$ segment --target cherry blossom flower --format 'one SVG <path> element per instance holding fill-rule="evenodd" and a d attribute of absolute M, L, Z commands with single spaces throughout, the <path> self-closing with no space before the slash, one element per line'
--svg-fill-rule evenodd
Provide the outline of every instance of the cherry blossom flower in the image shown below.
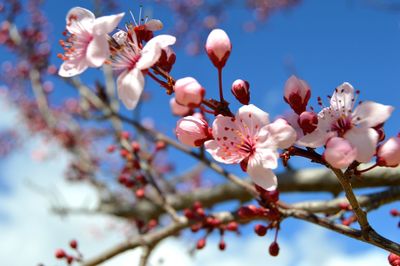
<path fill-rule="evenodd" d="M 122 71 L 117 80 L 118 97 L 119 97 L 128 109 L 134 109 L 139 101 L 145 83 L 143 71 L 151 67 L 156 64 L 160 57 L 163 49 L 175 43 L 176 39 L 174 36 L 168 35 L 159 35 L 149 40 L 143 48 L 138 41 L 134 32 L 130 32 L 131 38 L 126 38 L 121 50 L 113 57 L 113 68 L 118 71 Z"/>
<path fill-rule="evenodd" d="M 107 34 L 114 30 L 124 15 L 124 13 L 96 18 L 92 12 L 86 9 L 79 7 L 73 7 L 68 13 L 66 17 L 66 29 L 69 34 L 66 41 L 60 41 L 65 51 L 64 55 L 58 55 L 65 61 L 61 66 L 59 70 L 59 75 L 63 77 L 71 77 L 79 74 L 86 70 L 89 67 L 99 67 L 103 64 L 110 54 Z"/>
<path fill-rule="evenodd" d="M 326 144 L 327 140 L 336 136 L 346 139 L 353 147 L 357 149 L 357 155 L 355 159 L 359 162 L 369 162 L 375 153 L 379 136 L 377 132 L 373 127 L 377 126 L 385 122 L 390 116 L 393 110 L 392 106 L 384 105 L 370 101 L 362 102 L 353 110 L 356 100 L 354 96 L 354 89 L 351 84 L 345 82 L 337 88 L 330 99 L 330 106 L 323 109 L 318 115 L 318 126 L 313 132 L 304 136 L 298 140 L 297 144 L 308 147 L 315 148 Z"/>
<path fill-rule="evenodd" d="M 251 104 L 240 107 L 235 117 L 230 117 L 218 115 L 213 123 L 212 132 L 214 140 L 205 141 L 205 148 L 212 156 L 216 161 L 228 164 L 240 163 L 252 179 L 254 183 L 262 187 L 267 190 L 274 190 L 277 186 L 277 178 L 271 169 L 277 168 L 279 155 L 276 148 L 289 148 L 296 140 L 296 134 L 293 128 L 283 119 L 279 119 L 272 123 L 269 122 L 269 115 L 255 106 Z"/>

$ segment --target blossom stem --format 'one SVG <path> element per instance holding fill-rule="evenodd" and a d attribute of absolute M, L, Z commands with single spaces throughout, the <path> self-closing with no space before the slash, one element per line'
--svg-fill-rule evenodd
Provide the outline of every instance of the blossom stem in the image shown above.
<path fill-rule="evenodd" d="M 355 174 L 361 174 L 368 171 L 373 169 L 379 165 L 377 164 L 375 164 L 365 169 L 361 170 L 359 170 L 355 169 Z"/>
<path fill-rule="evenodd" d="M 222 68 L 220 67 L 218 68 L 218 72 L 219 88 L 220 102 L 223 103 L 225 102 L 223 95 L 222 79 Z"/>

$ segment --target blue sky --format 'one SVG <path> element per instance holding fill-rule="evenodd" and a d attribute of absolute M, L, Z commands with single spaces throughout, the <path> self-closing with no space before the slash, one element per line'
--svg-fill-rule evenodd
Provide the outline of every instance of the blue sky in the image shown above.
<path fill-rule="evenodd" d="M 395 111 L 385 127 L 388 136 L 398 133 L 399 127 L 400 65 L 400 13 L 381 10 L 365 4 L 369 1 L 329 1 L 307 0 L 287 11 L 274 13 L 266 24 L 261 25 L 257 31 L 250 33 L 243 33 L 241 25 L 253 15 L 250 11 L 244 9 L 238 4 L 227 10 L 227 21 L 219 26 L 227 32 L 231 39 L 233 46 L 232 54 L 224 71 L 224 84 L 226 98 L 231 102 L 232 109 L 236 110 L 239 106 L 229 92 L 230 85 L 236 78 L 247 79 L 251 85 L 251 102 L 275 116 L 284 112 L 287 108 L 282 99 L 283 86 L 286 80 L 295 70 L 295 74 L 309 83 L 312 89 L 311 105 L 317 107 L 316 96 L 324 97 L 332 93 L 334 88 L 345 81 L 352 83 L 354 87 L 361 90 L 360 100 L 371 100 L 395 106 Z M 177 60 L 172 73 L 175 78 L 194 76 L 206 89 L 206 95 L 210 97 L 217 96 L 217 73 L 205 54 L 194 57 L 189 56 L 181 49 L 177 49 Z M 155 119 L 157 127 L 170 135 L 177 119 L 171 116 L 168 103 L 169 99 L 156 84 L 149 81 L 145 90 L 152 94 L 153 99 L 143 107 L 143 115 Z M 79 5 L 91 9 L 90 1 L 73 0 L 69 1 L 47 1 L 45 11 L 52 26 L 51 31 L 55 49 L 53 60 L 56 65 L 62 63 L 54 56 L 62 50 L 57 44 L 65 25 L 65 15 L 70 8 Z M 121 1 L 118 11 L 138 13 L 140 3 L 145 4 L 145 9 L 164 22 L 165 32 L 174 24 L 174 17 L 165 9 L 149 4 L 150 1 Z M 393 239 L 399 240 L 396 220 L 388 216 L 389 206 L 371 215 L 371 220 L 378 230 Z M 329 233 L 328 237 L 339 243 L 344 243 L 343 247 L 348 252 L 366 252 L 370 246 Z M 290 242 L 290 237 L 298 231 L 300 221 L 289 221 L 284 224 L 282 236 Z M 56 100 L 74 94 L 73 90 L 56 81 L 55 92 Z M 82 76 L 90 84 L 101 75 L 99 70 L 89 70 Z M 314 198 L 321 195 L 294 196 L 287 197 L 291 200 Z M 296 161 L 298 166 L 311 165 L 302 161 Z M 174 154 L 178 161 L 184 157 L 179 153 Z M 6 59 L 5 55 L 0 54 L 1 62 Z M 183 165 L 178 165 L 179 170 L 186 166 L 188 161 Z M 235 166 L 234 171 L 243 175 Z M 330 196 L 322 195 L 325 199 Z"/>

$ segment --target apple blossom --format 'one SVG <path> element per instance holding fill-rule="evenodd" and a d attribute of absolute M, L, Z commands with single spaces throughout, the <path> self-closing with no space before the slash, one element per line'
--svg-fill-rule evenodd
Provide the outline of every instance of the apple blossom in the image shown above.
<path fill-rule="evenodd" d="M 176 101 L 176 102 L 182 105 L 187 106 L 192 108 L 197 107 L 200 105 L 203 99 L 205 93 L 205 89 L 197 82 L 197 80 L 191 77 L 187 77 L 179 79 L 175 82 L 174 88 Z"/>
<path fill-rule="evenodd" d="M 59 75 L 63 77 L 71 77 L 79 74 L 86 70 L 89 67 L 100 67 L 109 56 L 108 33 L 114 30 L 124 15 L 124 13 L 96 18 L 92 12 L 86 9 L 79 7 L 73 7 L 68 13 L 66 17 L 66 29 L 69 34 L 66 41 L 59 41 L 65 50 L 64 55 L 58 55 L 65 61 L 61 66 L 59 70 Z"/>
<path fill-rule="evenodd" d="M 159 35 L 153 38 L 142 48 L 141 44 L 137 40 L 135 32 L 129 31 L 129 36 L 132 38 L 126 38 L 125 42 L 121 49 L 113 58 L 113 62 L 112 65 L 114 69 L 122 73 L 118 76 L 117 83 L 118 95 L 119 97 L 125 105 L 127 109 L 134 109 L 136 106 L 139 100 L 144 87 L 144 76 L 143 71 L 151 67 L 156 64 L 160 57 L 163 49 L 174 44 L 176 40 L 174 36 L 168 35 Z"/>
<path fill-rule="evenodd" d="M 273 123 L 269 123 L 269 115 L 254 105 L 250 104 L 241 107 L 238 111 L 235 117 L 230 117 L 218 115 L 213 123 L 212 130 L 214 140 L 205 141 L 205 148 L 212 156 L 217 161 L 228 164 L 241 163 L 244 167 L 254 183 L 267 190 L 274 190 L 277 186 L 277 178 L 271 169 L 275 169 L 277 167 L 279 155 L 276 148 L 289 148 L 296 140 L 296 134 L 293 128 L 283 119 L 279 119 Z"/>
<path fill-rule="evenodd" d="M 396 136 L 389 139 L 378 148 L 377 155 L 377 161 L 378 165 L 382 166 L 395 167 L 400 164 L 400 136 Z"/>
<path fill-rule="evenodd" d="M 229 57 L 232 47 L 230 40 L 226 32 L 221 29 L 214 29 L 208 36 L 205 47 L 207 53 L 210 59 L 216 68 L 220 69 L 224 67 Z"/>
<path fill-rule="evenodd" d="M 329 139 L 326 145 L 326 148 L 324 152 L 323 157 L 332 167 L 340 169 L 348 167 L 352 163 L 356 157 L 357 153 L 357 149 L 351 146 L 350 142 L 343 138 L 338 137 L 334 137 Z"/>
<path fill-rule="evenodd" d="M 304 136 L 298 140 L 297 144 L 313 148 L 319 147 L 323 145 L 332 137 L 338 136 L 348 140 L 352 147 L 357 148 L 357 155 L 355 159 L 359 162 L 369 162 L 375 153 L 379 135 L 373 127 L 375 127 L 385 122 L 390 116 L 393 110 L 393 107 L 369 101 L 361 103 L 353 110 L 355 104 L 354 89 L 349 83 L 345 82 L 336 89 L 330 100 L 330 106 L 324 108 L 318 115 L 318 126 L 313 132 Z"/>
<path fill-rule="evenodd" d="M 233 82 L 231 90 L 232 93 L 239 102 L 245 105 L 248 105 L 250 100 L 250 86 L 248 82 L 240 79 L 238 79 Z"/>

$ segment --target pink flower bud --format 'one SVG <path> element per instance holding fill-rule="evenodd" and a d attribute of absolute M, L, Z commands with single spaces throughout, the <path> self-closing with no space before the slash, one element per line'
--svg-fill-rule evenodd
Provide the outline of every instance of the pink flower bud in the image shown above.
<path fill-rule="evenodd" d="M 291 107 L 296 113 L 300 115 L 301 113 L 305 111 L 309 100 L 311 95 L 311 91 L 307 83 L 303 80 L 297 78 L 296 76 L 292 75 L 286 82 L 284 92 L 284 99 Z"/>
<path fill-rule="evenodd" d="M 301 113 L 298 120 L 298 123 L 304 134 L 308 134 L 312 132 L 317 128 L 318 122 L 318 117 L 316 113 L 314 112 L 305 111 Z"/>
<path fill-rule="evenodd" d="M 173 114 L 177 116 L 184 116 L 188 115 L 191 111 L 191 109 L 189 107 L 185 106 L 182 105 L 177 103 L 175 98 L 171 98 L 170 103 L 170 107 Z"/>
<path fill-rule="evenodd" d="M 388 257 L 389 264 L 392 266 L 400 266 L 400 256 L 397 255 L 393 253 L 390 253 Z"/>
<path fill-rule="evenodd" d="M 245 105 L 248 105 L 250 100 L 250 86 L 248 82 L 240 79 L 237 79 L 237 80 L 233 82 L 231 90 L 232 93 L 239 102 Z"/>
<path fill-rule="evenodd" d="M 210 139 L 210 135 L 209 131 L 208 124 L 205 120 L 197 118 L 193 116 L 187 116 L 182 118 L 177 122 L 176 131 L 176 135 L 180 142 L 193 147 L 197 147 L 202 145 L 206 140 Z"/>
<path fill-rule="evenodd" d="M 221 29 L 214 29 L 209 35 L 206 42 L 205 48 L 208 55 L 210 59 L 216 68 L 220 69 L 224 67 L 229 56 L 231 51 L 232 47 L 230 40 L 226 32 Z"/>
<path fill-rule="evenodd" d="M 334 137 L 329 139 L 326 145 L 326 148 L 323 157 L 332 167 L 340 169 L 348 167 L 355 159 L 357 155 L 357 149 L 352 147 L 349 141 L 343 138 L 338 137 Z"/>
<path fill-rule="evenodd" d="M 397 137 L 393 137 L 389 139 L 378 148 L 377 157 L 377 163 L 381 166 L 395 167 L 400 164 L 400 138 L 398 135 Z"/>
<path fill-rule="evenodd" d="M 176 102 L 182 105 L 187 106 L 192 108 L 197 107 L 200 105 L 203 99 L 205 92 L 205 90 L 194 78 L 190 77 L 186 77 L 176 81 L 174 88 Z"/>

